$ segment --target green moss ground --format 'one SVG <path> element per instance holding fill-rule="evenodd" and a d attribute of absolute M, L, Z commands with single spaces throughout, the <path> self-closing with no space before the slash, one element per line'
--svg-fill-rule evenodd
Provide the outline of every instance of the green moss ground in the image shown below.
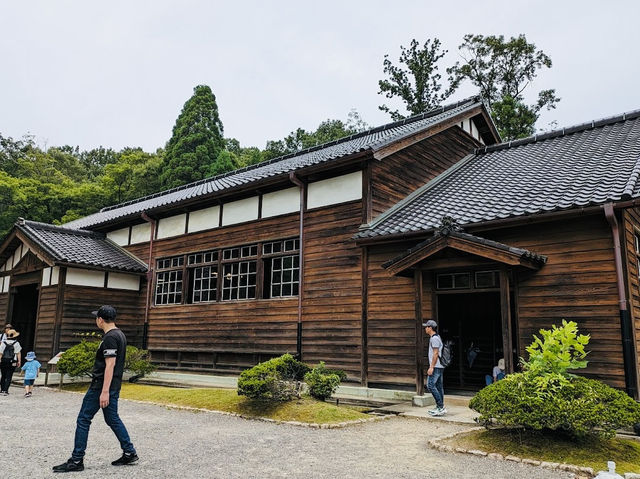
<path fill-rule="evenodd" d="M 120 397 L 124 399 L 130 399 L 169 405 L 184 406 L 242 414 L 247 416 L 268 418 L 283 421 L 296 421 L 306 423 L 330 424 L 366 418 L 370 417 L 360 411 L 364 409 L 345 406 L 338 406 L 307 397 L 297 400 L 280 403 L 250 400 L 242 396 L 238 396 L 236 390 L 232 389 L 198 388 L 179 388 L 123 383 Z M 78 391 L 86 391 L 87 384 L 72 384 L 63 386 L 65 390 Z"/>
<path fill-rule="evenodd" d="M 566 463 L 580 466 L 593 468 L 595 472 L 602 470 L 607 470 L 607 461 L 612 460 L 616 462 L 616 473 L 621 474 L 628 472 L 640 473 L 640 442 L 633 440 L 628 440 L 615 438 L 610 440 L 592 439 L 579 443 L 551 434 L 529 433 L 506 430 L 483 430 L 457 436 L 446 442 L 451 445 L 468 449 L 477 449 L 490 453 L 497 453 L 550 462 Z"/>

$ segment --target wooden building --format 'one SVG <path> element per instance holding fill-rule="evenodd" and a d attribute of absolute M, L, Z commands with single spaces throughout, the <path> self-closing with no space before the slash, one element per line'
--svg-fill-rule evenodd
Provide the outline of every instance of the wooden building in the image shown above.
<path fill-rule="evenodd" d="M 640 197 L 640 114 L 632 114 L 503 145 L 481 101 L 473 98 L 288 156 L 105 209 L 59 228 L 20 220 L 0 248 L 0 319 L 34 332 L 33 347 L 43 359 L 73 343 L 73 332 L 91 330 L 90 311 L 103 302 L 115 305 L 133 342 L 149 349 L 155 362 L 165 368 L 231 374 L 262 360 L 290 351 L 309 363 L 324 361 L 347 372 L 349 380 L 368 386 L 422 390 L 426 341 L 420 323 L 431 316 L 440 322 L 443 334 L 456 340 L 457 359 L 445 375 L 447 388 L 475 389 L 503 354 L 511 370 L 537 330 L 570 318 L 592 336 L 589 368 L 585 372 L 637 396 L 638 354 L 640 347 L 640 300 L 638 262 L 640 219 L 634 200 Z"/>

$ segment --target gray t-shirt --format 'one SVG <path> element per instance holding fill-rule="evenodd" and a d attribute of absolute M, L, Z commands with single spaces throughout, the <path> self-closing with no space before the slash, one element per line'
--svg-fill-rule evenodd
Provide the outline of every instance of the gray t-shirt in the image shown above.
<path fill-rule="evenodd" d="M 440 355 L 442 351 L 443 344 L 441 339 L 438 334 L 434 334 L 430 339 L 428 353 L 429 365 L 428 363 L 427 368 L 430 368 L 432 363 L 434 353 L 434 349 L 438 349 L 438 354 Z M 438 356 L 435 366 L 437 368 L 444 368 L 440 362 L 440 356 Z"/>

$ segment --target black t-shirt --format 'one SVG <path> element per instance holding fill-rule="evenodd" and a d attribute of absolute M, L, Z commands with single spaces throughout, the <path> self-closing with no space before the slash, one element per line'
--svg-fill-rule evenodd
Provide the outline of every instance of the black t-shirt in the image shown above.
<path fill-rule="evenodd" d="M 105 357 L 115 357 L 116 359 L 112 381 L 109 388 L 111 391 L 120 389 L 124 367 L 126 352 L 126 337 L 120 329 L 114 328 L 105 334 L 96 354 L 92 376 L 91 388 L 96 389 L 102 389 L 106 364 Z"/>

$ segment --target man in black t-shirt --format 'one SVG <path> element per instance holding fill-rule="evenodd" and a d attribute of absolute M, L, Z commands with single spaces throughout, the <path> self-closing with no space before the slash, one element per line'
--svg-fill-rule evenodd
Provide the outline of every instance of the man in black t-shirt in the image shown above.
<path fill-rule="evenodd" d="M 100 408 L 102 407 L 105 421 L 112 429 L 119 441 L 124 454 L 118 459 L 111 463 L 116 466 L 132 464 L 138 460 L 136 450 L 131 442 L 127 431 L 118 414 L 117 407 L 123 372 L 126 352 L 126 338 L 123 332 L 115 326 L 116 311 L 113 307 L 106 305 L 92 313 L 96 318 L 96 324 L 104 333 L 103 339 L 97 351 L 92 374 L 92 382 L 85 396 L 77 420 L 74 449 L 71 457 L 68 461 L 52 468 L 54 472 L 64 472 L 81 471 L 85 468 L 83 462 L 91 420 Z"/>

